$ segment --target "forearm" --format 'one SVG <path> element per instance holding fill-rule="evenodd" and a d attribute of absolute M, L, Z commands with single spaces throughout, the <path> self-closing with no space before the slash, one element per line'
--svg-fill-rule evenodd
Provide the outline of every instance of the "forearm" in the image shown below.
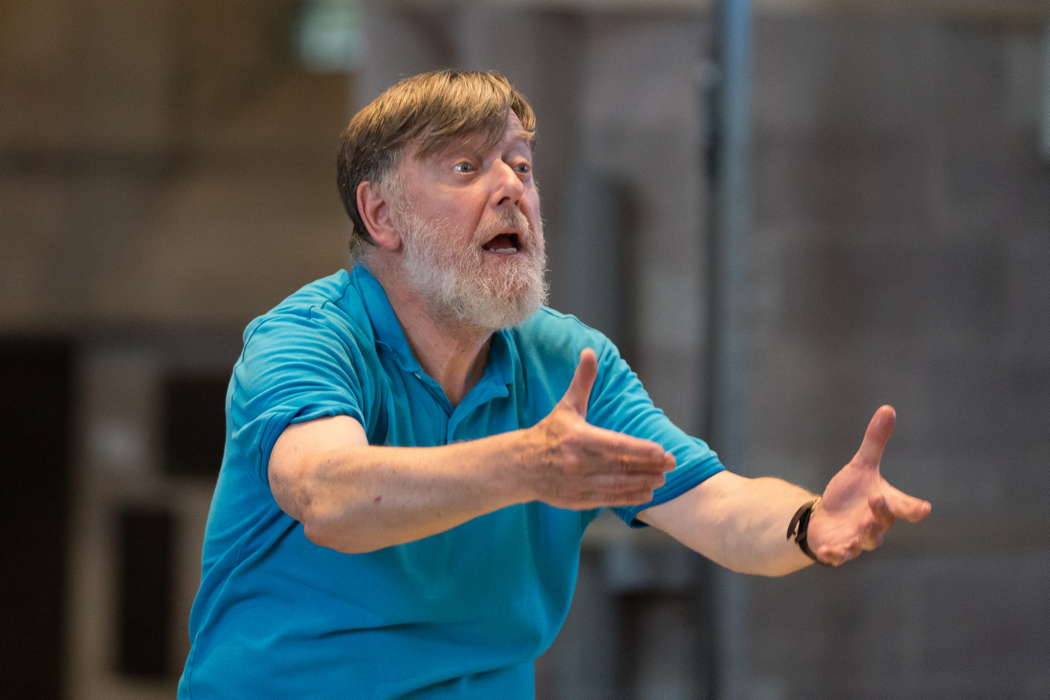
<path fill-rule="evenodd" d="M 816 496 L 800 488 L 776 478 L 749 479 L 724 470 L 670 501 L 640 512 L 638 517 L 664 531 L 690 548 L 735 571 L 772 576 L 785 575 L 813 563 L 793 539 L 787 539 L 788 526 L 798 509 Z M 895 414 L 891 406 L 882 406 L 874 413 L 857 454 L 827 484 L 808 521 L 806 542 L 811 553 L 822 562 L 835 567 L 882 545 L 885 533 L 899 517 L 916 523 L 928 517 L 932 504 L 899 491 L 882 478 L 879 469 L 883 451 L 894 426 Z"/>
<path fill-rule="evenodd" d="M 350 553 L 366 552 L 427 537 L 503 507 L 529 500 L 519 473 L 530 443 L 527 431 L 516 431 L 478 440 L 435 447 L 392 447 L 363 445 L 312 455 L 296 482 L 294 502 L 285 508 L 304 524 L 306 536 L 319 545 Z"/>
<path fill-rule="evenodd" d="M 334 416 L 288 426 L 275 443 L 269 458 L 268 475 L 273 498 L 286 513 L 303 524 L 306 536 L 317 544 L 349 553 L 365 552 L 421 539 L 507 506 L 537 500 L 556 507 L 581 510 L 609 506 L 637 505 L 652 500 L 653 490 L 663 484 L 665 473 L 674 468 L 674 459 L 659 444 L 587 425 L 576 396 L 571 402 L 565 397 L 547 417 L 532 427 L 452 445 L 429 447 L 371 447 L 361 423 L 349 416 Z M 569 388 L 586 395 L 594 376 L 594 353 L 589 354 L 590 381 L 578 381 L 580 369 Z"/>
<path fill-rule="evenodd" d="M 815 497 L 807 491 L 777 478 L 748 478 L 726 471 L 713 476 L 690 491 L 673 500 L 642 512 L 639 517 L 646 522 L 666 532 L 682 543 L 719 564 L 737 572 L 780 577 L 813 563 L 801 551 L 794 541 L 786 539 L 786 531 L 791 518 L 801 505 Z"/>
<path fill-rule="evenodd" d="M 804 489 L 777 478 L 761 477 L 746 480 L 726 497 L 724 518 L 726 526 L 723 531 L 719 563 L 735 571 L 770 576 L 782 576 L 803 568 L 813 563 L 800 549 L 795 541 L 786 537 L 788 524 L 799 507 L 816 496 Z"/>

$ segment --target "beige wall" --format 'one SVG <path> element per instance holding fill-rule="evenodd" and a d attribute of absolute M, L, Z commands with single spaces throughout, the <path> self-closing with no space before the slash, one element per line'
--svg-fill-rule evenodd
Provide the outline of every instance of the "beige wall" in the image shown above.
<path fill-rule="evenodd" d="M 52 1 L 41 3 L 7 3 L 4 16 L 0 86 L 7 107 L 0 112 L 0 145 L 6 158 L 0 172 L 0 207 L 5 213 L 4 238 L 9 254 L 0 258 L 0 274 L 7 290 L 0 300 L 0 326 L 57 330 L 134 322 L 241 325 L 306 280 L 333 270 L 344 262 L 345 219 L 334 186 L 334 144 L 346 116 L 348 84 L 342 75 L 308 75 L 293 62 L 278 39 L 289 32 L 286 14 L 291 3 L 71 2 Z"/>

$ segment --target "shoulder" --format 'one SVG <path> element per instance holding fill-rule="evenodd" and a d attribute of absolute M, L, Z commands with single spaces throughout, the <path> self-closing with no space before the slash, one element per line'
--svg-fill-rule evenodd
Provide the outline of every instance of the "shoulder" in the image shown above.
<path fill-rule="evenodd" d="M 236 386 L 253 390 L 260 387 L 268 387 L 275 380 L 304 382 L 331 375 L 345 382 L 350 375 L 357 376 L 378 361 L 374 333 L 351 278 L 344 270 L 305 285 L 265 313 L 250 322 L 244 332 L 242 350 L 234 366 L 233 377 Z"/>
<path fill-rule="evenodd" d="M 602 351 L 615 350 L 613 343 L 601 332 L 587 325 L 575 316 L 544 306 L 519 326 L 510 329 L 510 334 L 516 343 L 524 349 L 537 352 L 545 356 L 563 356 L 572 360 L 574 366 L 580 351 L 588 347 L 593 348 L 601 357 Z"/>
<path fill-rule="evenodd" d="M 574 373 L 582 351 L 588 347 L 595 352 L 599 361 L 599 385 L 613 371 L 620 359 L 619 351 L 610 339 L 602 333 L 584 323 L 575 316 L 557 311 L 548 307 L 542 307 L 534 315 L 518 326 L 506 330 L 508 341 L 514 348 L 516 358 L 530 383 L 539 382 L 548 386 L 557 393 L 564 390 Z"/>
<path fill-rule="evenodd" d="M 287 297 L 265 313 L 252 320 L 245 329 L 243 337 L 245 348 L 268 339 L 278 340 L 285 336 L 297 343 L 304 341 L 303 333 L 321 343 L 337 339 L 348 340 L 371 340 L 372 330 L 360 298 L 360 294 L 346 270 L 341 270 L 333 274 L 319 279 L 305 285 Z"/>

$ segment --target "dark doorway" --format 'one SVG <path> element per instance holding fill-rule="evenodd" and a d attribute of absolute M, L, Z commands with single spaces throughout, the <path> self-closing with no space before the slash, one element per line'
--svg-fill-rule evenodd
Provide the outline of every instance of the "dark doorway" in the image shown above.
<path fill-rule="evenodd" d="M 5 622 L 0 628 L 0 658 L 4 659 L 4 694 L 9 697 L 30 698 L 59 698 L 63 688 L 65 620 L 68 577 L 67 551 L 74 382 L 74 345 L 67 340 L 0 337 L 0 386 L 4 387 L 0 423 L 3 427 L 4 462 L 9 490 L 2 508 L 3 540 L 6 544 L 4 574 L 0 579 L 0 600 L 4 600 Z"/>

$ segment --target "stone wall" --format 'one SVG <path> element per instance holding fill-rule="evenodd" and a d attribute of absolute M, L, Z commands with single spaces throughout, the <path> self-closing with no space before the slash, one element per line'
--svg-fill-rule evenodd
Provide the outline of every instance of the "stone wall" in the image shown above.
<path fill-rule="evenodd" d="M 892 483 L 934 501 L 933 515 L 923 526 L 901 525 L 884 549 L 841 571 L 808 571 L 782 581 L 752 581 L 746 615 L 753 687 L 769 697 L 1041 697 L 1050 689 L 1044 661 L 1050 648 L 1046 619 L 1048 442 L 1045 405 L 1050 387 L 1047 356 L 1050 253 L 1050 165 L 1039 158 L 1039 101 L 1050 79 L 1040 68 L 1044 28 L 909 18 L 858 19 L 797 17 L 759 20 L 755 25 L 754 332 L 751 337 L 748 472 L 773 471 L 814 488 L 853 453 L 865 420 L 881 402 L 894 403 L 900 420 L 882 469 Z"/>

